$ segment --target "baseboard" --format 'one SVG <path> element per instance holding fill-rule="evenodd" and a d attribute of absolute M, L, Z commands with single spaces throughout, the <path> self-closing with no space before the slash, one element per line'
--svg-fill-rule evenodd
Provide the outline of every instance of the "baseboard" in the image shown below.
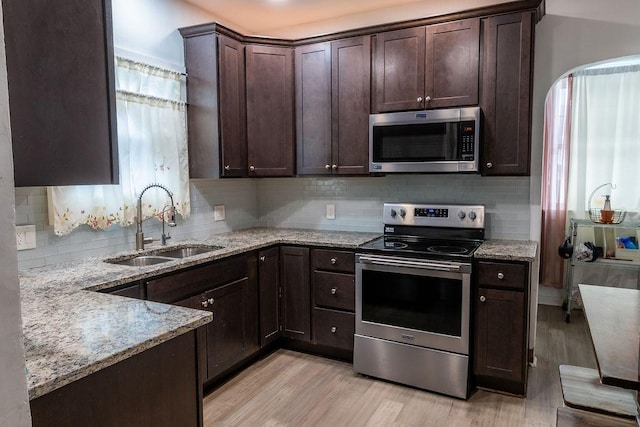
<path fill-rule="evenodd" d="M 564 298 L 563 295 L 563 290 L 561 289 L 541 285 L 538 290 L 538 304 L 541 305 L 562 306 Z"/>

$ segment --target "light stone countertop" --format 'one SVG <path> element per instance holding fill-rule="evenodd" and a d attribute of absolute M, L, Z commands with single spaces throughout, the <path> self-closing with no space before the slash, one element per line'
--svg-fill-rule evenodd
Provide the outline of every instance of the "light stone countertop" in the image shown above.
<path fill-rule="evenodd" d="M 104 262 L 105 259 L 122 258 L 137 254 L 134 250 L 103 257 L 94 257 L 79 261 L 29 269 L 20 271 L 21 302 L 29 398 L 33 399 L 212 321 L 209 312 L 94 292 L 189 267 L 202 263 L 278 244 L 293 244 L 353 249 L 366 242 L 378 237 L 379 233 L 360 233 L 290 229 L 255 228 L 217 235 L 205 240 L 186 241 L 160 248 L 150 246 L 144 253 L 153 253 L 160 249 L 179 248 L 190 244 L 223 246 L 223 248 L 209 253 L 146 267 L 121 266 Z"/>
<path fill-rule="evenodd" d="M 133 267 L 106 263 L 105 259 L 123 259 L 140 253 L 133 250 L 102 257 L 94 257 L 79 261 L 29 269 L 20 271 L 21 299 L 29 397 L 33 399 L 212 321 L 208 312 L 95 292 L 219 259 L 279 244 L 284 244 L 353 249 L 379 236 L 379 233 L 269 228 L 253 228 L 234 232 L 214 235 L 208 239 L 184 241 L 164 247 L 149 246 L 143 253 L 151 254 L 160 250 L 196 245 L 219 246 L 223 248 L 205 254 L 145 267 Z M 487 240 L 476 252 L 476 258 L 532 261 L 536 255 L 537 247 L 536 242 L 499 240 Z"/>
<path fill-rule="evenodd" d="M 531 241 L 508 240 L 490 239 L 486 239 L 474 254 L 474 259 L 490 259 L 533 262 L 536 258 L 538 245 L 537 242 Z"/>

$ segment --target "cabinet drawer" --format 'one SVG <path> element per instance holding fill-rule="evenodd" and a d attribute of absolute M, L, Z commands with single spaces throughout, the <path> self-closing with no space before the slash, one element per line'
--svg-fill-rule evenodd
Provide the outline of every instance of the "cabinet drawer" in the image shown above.
<path fill-rule="evenodd" d="M 351 274 L 318 271 L 314 271 L 313 276 L 313 290 L 314 304 L 317 306 L 354 311 L 355 309 L 355 276 Z"/>
<path fill-rule="evenodd" d="M 478 283 L 484 286 L 493 286 L 514 289 L 525 289 L 526 285 L 528 281 L 526 264 L 516 264 L 480 261 L 478 264 L 477 275 L 478 273 Z"/>
<path fill-rule="evenodd" d="M 312 264 L 314 270 L 318 269 L 322 270 L 337 271 L 351 273 L 355 273 L 355 257 L 353 252 L 321 249 L 314 249 L 312 252 Z"/>
<path fill-rule="evenodd" d="M 237 280 L 247 275 L 247 256 L 241 256 L 239 257 L 231 258 L 201 267 L 152 280 L 146 282 L 147 299 L 159 302 L 171 303 L 214 287 Z"/>
<path fill-rule="evenodd" d="M 322 345 L 349 350 L 353 350 L 353 344 L 355 329 L 355 314 L 319 308 L 315 308 L 313 314 L 313 323 L 314 343 L 318 345 Z"/>

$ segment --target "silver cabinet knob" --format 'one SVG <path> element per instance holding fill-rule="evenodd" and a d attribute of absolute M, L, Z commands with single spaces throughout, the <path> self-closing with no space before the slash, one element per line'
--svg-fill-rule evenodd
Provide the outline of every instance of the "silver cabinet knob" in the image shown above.
<path fill-rule="evenodd" d="M 224 168 L 225 171 L 230 171 L 230 165 L 225 165 Z"/>
<path fill-rule="evenodd" d="M 330 263 L 333 265 L 335 265 L 337 262 L 337 258 L 334 257 L 330 259 Z"/>
<path fill-rule="evenodd" d="M 250 172 L 254 172 L 255 170 L 255 166 L 251 165 L 250 167 L 249 165 L 249 170 Z"/>
<path fill-rule="evenodd" d="M 215 298 L 209 298 L 207 301 L 210 303 L 208 304 L 213 304 L 215 300 L 213 299 Z"/>
<path fill-rule="evenodd" d="M 330 167 L 334 170 L 336 170 L 338 168 L 337 164 L 334 164 Z"/>
<path fill-rule="evenodd" d="M 490 169 L 494 166 L 493 165 L 491 162 L 488 162 L 486 165 L 487 168 Z"/>
<path fill-rule="evenodd" d="M 417 99 L 417 102 L 420 103 L 423 101 L 423 97 L 419 96 Z"/>
<path fill-rule="evenodd" d="M 333 326 L 331 328 L 331 332 L 334 333 L 338 332 L 337 331 L 337 327 Z"/>
<path fill-rule="evenodd" d="M 337 294 L 337 290 L 339 290 L 335 287 L 334 287 L 332 288 L 331 289 L 331 293 L 332 295 L 336 295 Z"/>
<path fill-rule="evenodd" d="M 208 306 L 208 302 L 206 301 L 202 301 L 201 303 L 202 307 L 207 308 Z"/>
<path fill-rule="evenodd" d="M 484 303 L 486 301 L 486 297 L 484 295 L 479 297 L 481 303 L 482 302 Z"/>
<path fill-rule="evenodd" d="M 504 278 L 504 274 L 501 272 L 500 271 L 497 275 L 497 277 L 499 280 L 503 280 Z"/>
<path fill-rule="evenodd" d="M 427 102 L 430 102 L 431 98 L 430 96 L 426 96 L 425 101 L 425 102 L 429 103 Z"/>
<path fill-rule="evenodd" d="M 330 170 L 331 168 L 332 167 L 328 164 L 326 164 L 325 167 L 326 170 Z"/>
<path fill-rule="evenodd" d="M 201 302 L 202 307 L 207 308 L 209 305 L 213 305 L 215 301 L 214 298 L 210 298 Z"/>
<path fill-rule="evenodd" d="M 260 256 L 260 261 L 263 262 L 266 260 L 266 256 Z"/>

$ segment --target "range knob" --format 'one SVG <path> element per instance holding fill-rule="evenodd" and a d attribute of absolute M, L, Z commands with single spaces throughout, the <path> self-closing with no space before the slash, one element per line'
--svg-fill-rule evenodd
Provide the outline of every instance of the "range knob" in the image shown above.
<path fill-rule="evenodd" d="M 391 209 L 390 214 L 392 218 L 395 218 L 397 215 L 397 213 L 395 209 Z"/>
<path fill-rule="evenodd" d="M 466 216 L 465 212 L 463 211 L 459 211 L 457 215 L 460 220 L 463 220 Z"/>
<path fill-rule="evenodd" d="M 475 220 L 477 216 L 475 212 L 474 211 L 470 211 L 468 215 L 469 219 L 474 220 Z"/>
<path fill-rule="evenodd" d="M 403 219 L 404 219 L 406 215 L 406 211 L 404 209 L 400 209 L 399 214 Z"/>

